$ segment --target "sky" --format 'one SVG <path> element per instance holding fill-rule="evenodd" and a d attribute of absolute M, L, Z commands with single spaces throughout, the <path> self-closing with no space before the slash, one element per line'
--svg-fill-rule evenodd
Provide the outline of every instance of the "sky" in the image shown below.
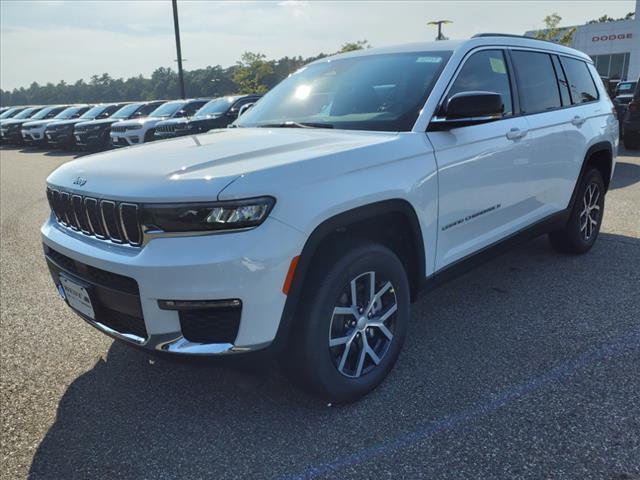
<path fill-rule="evenodd" d="M 635 0 L 563 1 L 363 1 L 305 1 L 295 0 L 248 2 L 233 1 L 177 0 L 185 70 L 220 64 L 224 67 L 234 64 L 245 51 L 263 53 L 269 58 L 300 55 L 304 57 L 337 51 L 343 43 L 366 39 L 374 47 L 434 39 L 436 31 L 425 24 L 431 20 L 447 19 L 454 22 L 443 27 L 448 38 L 466 38 L 480 32 L 497 32 L 521 34 L 528 30 L 541 28 L 544 16 L 556 12 L 563 18 L 562 25 L 577 25 L 606 14 L 618 18 L 635 9 Z M 159 66 L 174 67 L 176 55 L 171 2 L 167 0 L 52 0 L 46 1 L 0 0 L 0 88 L 7 90 L 32 84 L 63 81 L 70 82 L 107 72 L 113 77 L 148 76 Z"/>

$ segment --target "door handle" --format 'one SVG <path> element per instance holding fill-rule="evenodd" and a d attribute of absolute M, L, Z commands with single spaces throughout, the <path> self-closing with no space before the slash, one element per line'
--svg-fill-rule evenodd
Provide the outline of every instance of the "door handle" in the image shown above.
<path fill-rule="evenodd" d="M 520 139 L 526 136 L 528 132 L 529 131 L 525 129 L 523 130 L 516 128 L 512 128 L 507 132 L 506 137 L 510 140 L 515 140 Z"/>
<path fill-rule="evenodd" d="M 575 116 L 571 121 L 571 123 L 575 126 L 580 127 L 585 121 L 585 119 L 579 116 Z"/>

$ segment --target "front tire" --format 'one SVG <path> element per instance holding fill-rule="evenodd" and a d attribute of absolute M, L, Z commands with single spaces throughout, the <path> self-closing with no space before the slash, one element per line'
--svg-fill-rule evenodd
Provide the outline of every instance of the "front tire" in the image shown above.
<path fill-rule="evenodd" d="M 344 403 L 354 401 L 370 392 L 381 383 L 395 364 L 405 339 L 409 313 L 409 286 L 405 269 L 396 255 L 385 246 L 368 243 L 355 244 L 345 254 L 328 256 L 317 263 L 303 291 L 297 325 L 289 345 L 285 368 L 293 376 L 293 380 L 311 393 L 333 402 Z"/>
<path fill-rule="evenodd" d="M 597 169 L 591 168 L 582 178 L 576 199 L 568 221 L 564 228 L 549 234 L 549 240 L 554 249 L 562 253 L 581 254 L 588 252 L 592 247 L 596 240 L 600 230 L 604 211 L 604 204 L 605 188 L 602 173 Z"/>

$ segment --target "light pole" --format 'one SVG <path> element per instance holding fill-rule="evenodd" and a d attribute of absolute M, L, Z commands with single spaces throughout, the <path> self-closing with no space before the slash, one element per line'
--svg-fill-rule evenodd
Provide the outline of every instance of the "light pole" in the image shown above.
<path fill-rule="evenodd" d="M 446 40 L 447 38 L 442 33 L 442 25 L 445 24 L 449 24 L 453 23 L 453 21 L 447 20 L 440 20 L 436 21 L 432 21 L 427 23 L 427 25 L 437 25 L 438 27 L 438 34 L 436 38 L 436 40 Z"/>
<path fill-rule="evenodd" d="M 176 44 L 177 54 L 178 70 L 180 89 L 181 98 L 184 99 L 186 98 L 185 91 L 183 70 L 182 63 L 182 59 L 180 37 L 178 17 L 177 4 L 177 0 L 172 0 L 173 13 Z"/>

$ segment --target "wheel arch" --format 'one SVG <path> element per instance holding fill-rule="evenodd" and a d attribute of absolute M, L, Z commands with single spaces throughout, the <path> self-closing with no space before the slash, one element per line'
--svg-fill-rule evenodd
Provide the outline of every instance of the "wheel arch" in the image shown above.
<path fill-rule="evenodd" d="M 613 167 L 613 147 L 611 143 L 607 141 L 601 141 L 590 146 L 585 155 L 583 161 L 582 166 L 576 181 L 569 206 L 570 209 L 573 208 L 576 198 L 580 182 L 580 180 L 586 172 L 589 167 L 596 167 L 601 171 L 605 185 L 605 192 L 608 191 Z"/>
<path fill-rule="evenodd" d="M 299 257 L 276 336 L 272 346 L 279 351 L 286 343 L 294 324 L 294 319 L 305 284 L 314 263 L 319 261 L 322 254 L 344 244 L 341 240 L 361 239 L 379 241 L 392 249 L 403 263 L 409 279 L 411 300 L 417 298 L 425 277 L 425 251 L 421 227 L 415 209 L 408 201 L 401 199 L 390 199 L 361 206 L 338 214 L 325 220 L 316 227 L 308 238 Z M 373 220 L 382 224 L 373 228 Z"/>

